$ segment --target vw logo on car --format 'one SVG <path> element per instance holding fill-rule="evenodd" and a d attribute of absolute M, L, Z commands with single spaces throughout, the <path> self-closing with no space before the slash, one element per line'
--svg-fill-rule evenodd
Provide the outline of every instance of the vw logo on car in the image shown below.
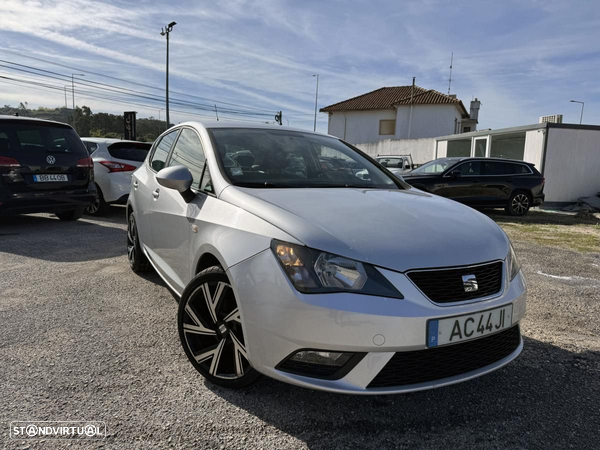
<path fill-rule="evenodd" d="M 56 158 L 52 155 L 48 155 L 46 158 L 47 163 L 50 164 L 55 164 L 56 160 Z"/>

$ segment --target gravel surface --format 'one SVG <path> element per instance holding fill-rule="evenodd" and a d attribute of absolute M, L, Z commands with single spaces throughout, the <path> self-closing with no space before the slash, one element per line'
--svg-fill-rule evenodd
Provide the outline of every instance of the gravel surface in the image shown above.
<path fill-rule="evenodd" d="M 529 284 L 528 316 L 522 324 L 526 350 L 515 362 L 497 372 L 469 382 L 431 391 L 397 396 L 361 397 L 329 394 L 290 386 L 266 378 L 245 391 L 229 391 L 205 383 L 187 360 L 179 343 L 176 326 L 176 302 L 155 273 L 142 278 L 130 272 L 125 254 L 126 227 L 123 208 L 113 207 L 109 218 L 62 222 L 47 214 L 0 219 L 0 448 L 146 448 L 150 447 L 207 448 L 383 448 L 590 449 L 599 447 L 600 409 L 600 255 L 541 245 L 522 234 L 512 237 Z M 22 441 L 9 439 L 10 420 L 79 420 L 105 420 L 109 437 L 103 441 Z"/>

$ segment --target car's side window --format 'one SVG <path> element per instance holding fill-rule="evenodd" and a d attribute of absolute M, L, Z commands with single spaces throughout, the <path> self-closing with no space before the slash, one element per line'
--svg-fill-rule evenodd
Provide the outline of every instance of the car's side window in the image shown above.
<path fill-rule="evenodd" d="M 463 176 L 475 176 L 481 174 L 481 161 L 471 161 L 462 164 L 456 168 L 451 171 L 459 170 Z"/>
<path fill-rule="evenodd" d="M 151 160 L 150 165 L 153 170 L 157 172 L 164 168 L 170 150 L 179 130 L 175 130 L 162 137 L 160 141 L 157 145 L 152 156 Z"/>
<path fill-rule="evenodd" d="M 200 138 L 196 132 L 188 128 L 184 128 L 181 133 L 174 148 L 170 159 L 168 165 L 173 166 L 179 165 L 187 167 L 191 173 L 193 178 L 192 189 L 199 189 L 202 173 L 205 163 L 205 156 Z"/>
<path fill-rule="evenodd" d="M 214 190 L 212 185 L 212 181 L 209 168 L 208 169 L 208 165 L 206 165 L 202 178 L 200 186 L 200 189 L 206 192 L 213 193 L 214 193 Z"/>
<path fill-rule="evenodd" d="M 490 176 L 497 176 L 506 175 L 512 172 L 507 168 L 508 165 L 502 162 L 484 162 L 484 174 Z"/>

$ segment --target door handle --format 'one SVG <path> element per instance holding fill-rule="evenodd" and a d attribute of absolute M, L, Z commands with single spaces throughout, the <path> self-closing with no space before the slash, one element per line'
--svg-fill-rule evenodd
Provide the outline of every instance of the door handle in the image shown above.
<path fill-rule="evenodd" d="M 160 190 L 157 188 L 156 190 L 152 192 L 152 194 L 154 198 L 154 199 L 158 199 L 160 194 Z"/>

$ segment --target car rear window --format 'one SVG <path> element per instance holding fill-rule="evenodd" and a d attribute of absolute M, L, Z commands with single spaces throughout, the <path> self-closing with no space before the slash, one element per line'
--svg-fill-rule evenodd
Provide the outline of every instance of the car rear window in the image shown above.
<path fill-rule="evenodd" d="M 9 153 L 15 155 L 26 153 L 62 153 L 87 154 L 86 149 L 76 132 L 71 128 L 50 123 L 48 124 L 41 122 L 0 121 L 0 153 L 5 154 Z"/>
<path fill-rule="evenodd" d="M 108 146 L 109 153 L 113 158 L 132 161 L 141 162 L 145 160 L 148 153 L 151 147 L 151 144 L 141 143 L 115 143 Z"/>

